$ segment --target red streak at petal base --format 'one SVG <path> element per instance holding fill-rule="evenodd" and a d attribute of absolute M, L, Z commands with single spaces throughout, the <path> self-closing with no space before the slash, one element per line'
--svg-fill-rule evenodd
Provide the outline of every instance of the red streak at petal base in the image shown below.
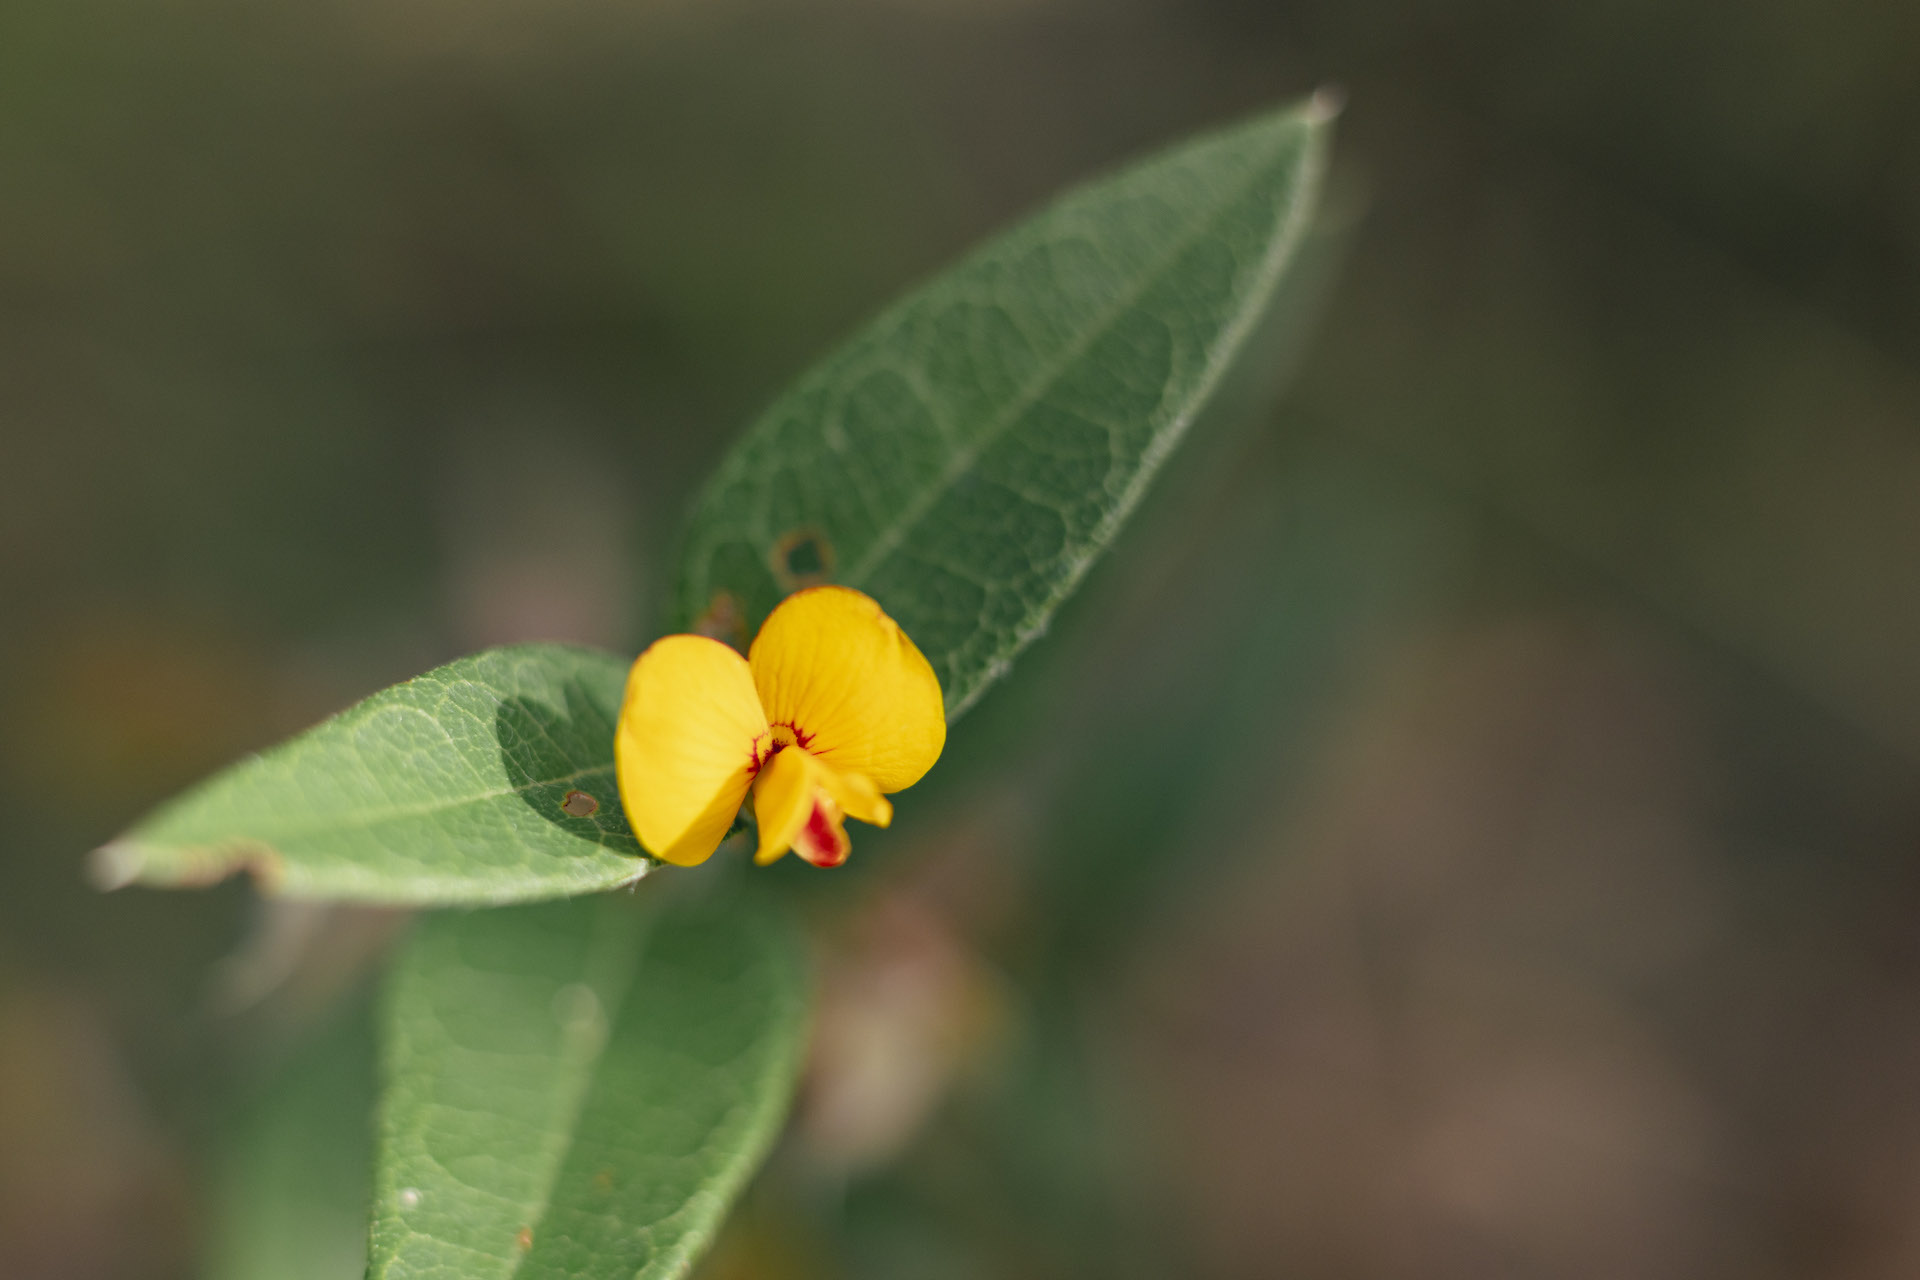
<path fill-rule="evenodd" d="M 850 851 L 851 842 L 843 827 L 828 809 L 828 801 L 823 796 L 816 799 L 806 822 L 794 841 L 794 849 L 803 859 L 816 866 L 826 868 L 839 866 L 844 863 Z"/>

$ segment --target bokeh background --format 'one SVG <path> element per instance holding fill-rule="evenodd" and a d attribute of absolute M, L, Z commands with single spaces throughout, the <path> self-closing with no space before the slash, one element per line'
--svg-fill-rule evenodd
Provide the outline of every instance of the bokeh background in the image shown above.
<path fill-rule="evenodd" d="M 355 1012 L 392 917 L 260 909 L 242 884 L 199 894 L 93 893 L 83 854 L 181 785 L 382 685 L 494 641 L 568 638 L 633 651 L 651 634 L 691 492 L 751 413 L 870 310 L 1060 187 L 1146 149 L 1335 82 L 1349 98 L 1309 281 L 1093 580 L 844 875 L 778 870 L 819 924 L 827 998 L 803 1106 L 706 1272 L 709 1277 L 1911 1277 L 1920 1271 L 1920 8 L 1871 0 L 1454 0 L 11 0 L 0 7 L 0 1273 L 21 1280 L 143 1280 L 234 1273 L 291 1238 L 316 1278 L 355 1270 L 366 1050 Z M 235 1225 L 249 1191 L 299 1188 Z"/>

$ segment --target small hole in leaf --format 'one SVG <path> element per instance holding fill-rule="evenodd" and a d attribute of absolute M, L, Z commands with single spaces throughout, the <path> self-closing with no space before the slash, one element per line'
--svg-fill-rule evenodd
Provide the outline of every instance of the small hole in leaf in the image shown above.
<path fill-rule="evenodd" d="M 786 551 L 786 566 L 788 573 L 797 578 L 815 577 L 823 573 L 825 566 L 823 549 L 817 539 L 808 536 Z"/>
<path fill-rule="evenodd" d="M 561 803 L 562 810 L 570 816 L 578 818 L 590 817 L 596 813 L 599 807 L 599 801 L 593 796 L 581 790 L 570 790 L 565 795 Z"/>
<path fill-rule="evenodd" d="M 790 591 L 821 584 L 830 579 L 834 564 L 831 544 L 820 531 L 802 527 L 785 534 L 776 542 L 771 556 L 773 573 L 783 589 Z"/>

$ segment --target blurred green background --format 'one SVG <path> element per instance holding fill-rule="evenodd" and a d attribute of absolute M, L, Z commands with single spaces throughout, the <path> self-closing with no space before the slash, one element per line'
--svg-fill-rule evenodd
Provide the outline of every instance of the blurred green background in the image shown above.
<path fill-rule="evenodd" d="M 249 1234 L 313 1239 L 310 1274 L 355 1276 L 354 1124 L 318 1121 L 249 1147 L 250 1107 L 290 1086 L 352 1117 L 368 1090 L 351 1010 L 394 919 L 357 912 L 261 911 L 246 892 L 93 894 L 82 856 L 168 793 L 378 687 L 485 644 L 538 637 L 634 650 L 649 637 L 690 493 L 754 410 L 869 311 L 1062 186 L 1178 136 L 1337 82 L 1348 96 L 1323 223 L 1318 325 L 1284 316 L 1061 624 L 954 733 L 948 759 L 842 873 L 776 870 L 820 922 L 826 990 L 811 1078 L 789 1135 L 706 1270 L 716 1277 L 1908 1277 L 1920 1272 L 1920 87 L 1920 7 L 1848 0 L 1393 4 L 1379 0 L 10 0 L 0 11 L 0 1272 L 12 1280 L 185 1277 L 247 1255 Z M 224 1207 L 275 1181 L 314 1184 L 243 1229 Z"/>

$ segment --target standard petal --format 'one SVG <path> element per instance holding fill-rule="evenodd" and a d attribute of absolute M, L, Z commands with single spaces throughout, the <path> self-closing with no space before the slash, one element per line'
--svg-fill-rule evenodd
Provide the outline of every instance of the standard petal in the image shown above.
<path fill-rule="evenodd" d="M 769 721 L 803 733 L 802 744 L 825 764 L 844 773 L 864 775 L 882 792 L 900 791 L 916 782 L 936 761 L 944 744 L 946 726 L 941 688 L 929 664 L 908 636 L 870 597 L 845 587 L 810 588 L 787 597 L 766 620 L 750 651 L 750 667 Z"/>
<path fill-rule="evenodd" d="M 660 639 L 641 654 L 630 673 L 616 737 L 616 758 L 621 799 L 638 840 L 651 854 L 681 866 L 702 863 L 720 843 L 747 793 L 757 740 L 768 728 L 746 660 L 726 645 L 704 637 L 677 635 Z"/>

